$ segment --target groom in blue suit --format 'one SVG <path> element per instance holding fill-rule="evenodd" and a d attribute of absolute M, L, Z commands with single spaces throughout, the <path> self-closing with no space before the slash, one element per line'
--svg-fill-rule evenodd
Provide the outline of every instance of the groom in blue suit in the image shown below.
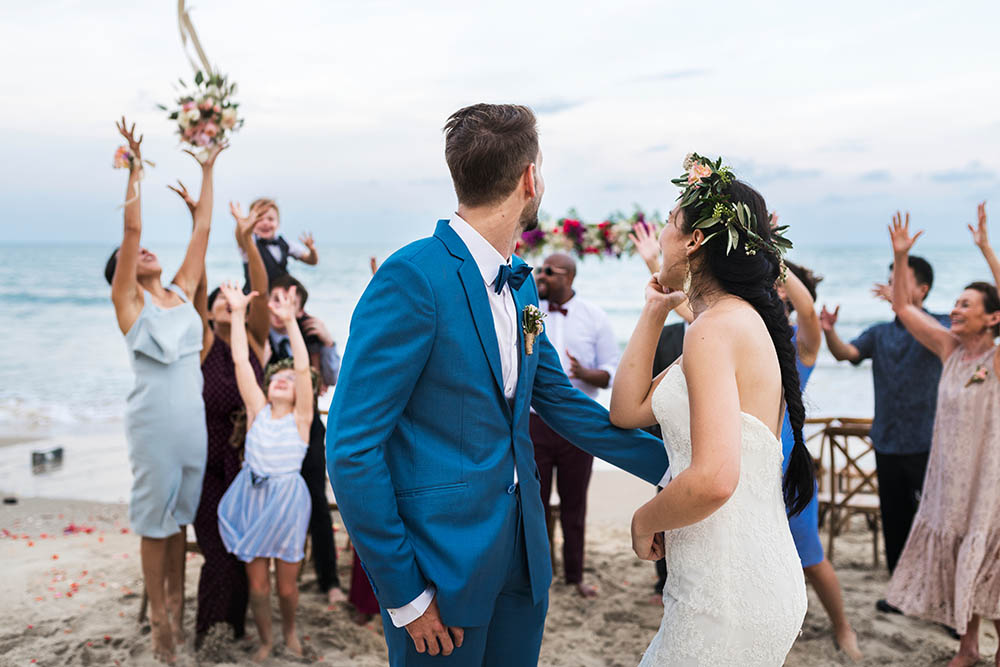
<path fill-rule="evenodd" d="M 456 111 L 446 123 L 446 158 L 459 200 L 457 216 L 438 222 L 433 236 L 405 246 L 382 264 L 356 307 L 329 418 L 327 441 L 329 473 L 343 519 L 380 603 L 391 665 L 529 666 L 537 664 L 548 601 L 551 567 L 544 514 L 528 425 L 530 406 L 556 431 L 589 452 L 656 485 L 664 479 L 668 463 L 662 442 L 644 433 L 613 428 L 604 409 L 570 384 L 544 332 L 533 341 L 524 311 L 539 302 L 530 267 L 512 253 L 522 232 L 534 228 L 544 187 L 535 116 L 524 106 L 479 104 Z"/>

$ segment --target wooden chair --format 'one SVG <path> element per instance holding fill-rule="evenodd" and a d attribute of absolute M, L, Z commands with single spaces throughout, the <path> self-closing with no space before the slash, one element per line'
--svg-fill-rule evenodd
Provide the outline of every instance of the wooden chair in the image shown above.
<path fill-rule="evenodd" d="M 873 465 L 867 468 L 861 460 L 873 456 L 874 449 L 870 437 L 871 419 L 838 418 L 832 420 L 823 430 L 823 449 L 821 457 L 824 470 L 819 491 L 820 523 L 828 522 L 829 531 L 827 557 L 832 561 L 835 553 L 835 538 L 840 534 L 851 518 L 858 515 L 863 516 L 872 533 L 874 565 L 878 565 L 878 538 L 880 530 L 880 506 L 876 473 Z"/>

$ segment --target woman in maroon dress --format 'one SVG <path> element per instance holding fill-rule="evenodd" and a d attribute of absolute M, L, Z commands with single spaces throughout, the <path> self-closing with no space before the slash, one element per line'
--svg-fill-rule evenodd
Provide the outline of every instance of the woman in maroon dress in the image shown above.
<path fill-rule="evenodd" d="M 208 443 L 207 459 L 200 501 L 194 524 L 197 541 L 204 558 L 199 580 L 196 628 L 196 647 L 200 645 L 210 628 L 219 623 L 228 623 L 235 639 L 244 635 L 248 590 L 244 564 L 226 551 L 219 534 L 217 511 L 219 501 L 239 471 L 242 463 L 244 428 L 233 429 L 243 414 L 243 403 L 238 391 L 229 343 L 231 315 L 228 302 L 218 289 L 206 297 L 204 276 L 194 304 L 205 322 L 201 364 Z M 247 324 L 251 352 L 250 361 L 259 382 L 264 378 L 260 359 L 265 359 L 269 327 L 269 312 L 267 304 L 267 277 L 264 265 L 252 236 L 255 211 L 245 218 L 232 206 L 237 223 L 236 240 L 248 255 L 251 288 L 258 291 L 251 304 Z M 174 189 L 191 208 L 195 205 L 182 185 Z"/>

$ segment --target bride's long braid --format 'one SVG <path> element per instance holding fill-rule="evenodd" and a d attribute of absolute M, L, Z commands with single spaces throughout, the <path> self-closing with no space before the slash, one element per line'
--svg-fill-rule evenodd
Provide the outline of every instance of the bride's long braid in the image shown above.
<path fill-rule="evenodd" d="M 771 337 L 779 362 L 784 398 L 794 438 L 794 444 L 783 481 L 783 493 L 787 509 L 792 516 L 805 509 L 814 494 L 815 480 L 812 458 L 805 445 L 802 430 L 805 418 L 795 348 L 792 342 L 792 333 L 784 306 L 775 289 L 775 283 L 780 273 L 780 264 L 776 256 L 763 249 L 751 254 L 746 252 L 746 235 L 741 231 L 738 247 L 727 252 L 727 235 L 722 233 L 709 240 L 704 247 L 705 268 L 726 292 L 746 300 L 760 315 Z M 734 203 L 745 203 L 757 221 L 757 233 L 762 239 L 769 240 L 771 235 L 769 216 L 763 197 L 751 187 L 739 181 L 733 181 L 726 186 L 726 191 Z M 685 207 L 683 219 L 686 233 L 691 231 L 691 223 L 699 217 L 696 207 Z"/>

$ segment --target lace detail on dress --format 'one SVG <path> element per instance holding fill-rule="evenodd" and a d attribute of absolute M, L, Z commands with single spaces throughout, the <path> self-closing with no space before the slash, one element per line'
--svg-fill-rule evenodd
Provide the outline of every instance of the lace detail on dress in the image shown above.
<path fill-rule="evenodd" d="M 668 577 L 664 589 L 664 617 L 658 632 L 642 660 L 641 667 L 662 667 L 676 665 L 781 665 L 800 630 L 807 606 L 802 568 L 789 529 L 781 490 L 782 444 L 760 420 L 744 413 L 740 481 L 732 497 L 717 512 L 695 524 L 666 533 L 665 540 Z M 652 397 L 653 412 L 661 426 L 674 476 L 690 466 L 691 457 L 690 420 L 687 385 L 679 363 L 669 371 Z"/>

